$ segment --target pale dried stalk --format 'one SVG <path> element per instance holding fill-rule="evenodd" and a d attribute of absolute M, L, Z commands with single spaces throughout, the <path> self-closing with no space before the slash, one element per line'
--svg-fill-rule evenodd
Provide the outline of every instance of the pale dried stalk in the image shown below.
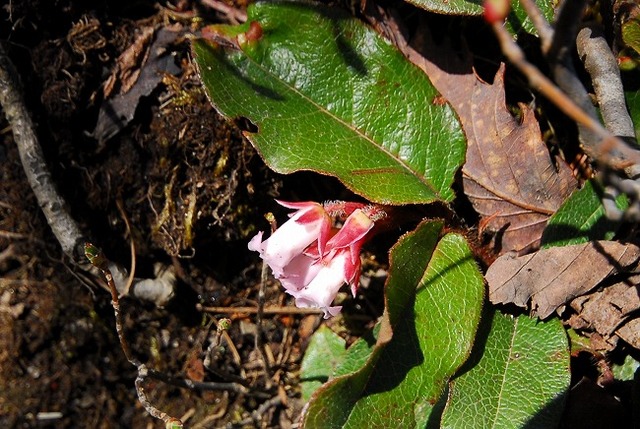
<path fill-rule="evenodd" d="M 553 39 L 554 31 L 550 24 L 547 21 L 538 7 L 534 0 L 519 0 L 526 13 L 531 19 L 534 26 L 540 38 L 542 51 L 545 55 L 549 51 Z"/>
<path fill-rule="evenodd" d="M 496 23 L 492 26 L 501 46 L 503 52 L 507 57 L 527 78 L 531 86 L 546 97 L 568 116 L 594 133 L 600 140 L 596 146 L 585 146 L 584 149 L 590 157 L 611 168 L 619 170 L 631 164 L 640 164 L 640 152 L 632 148 L 622 140 L 611 133 L 599 122 L 584 111 L 549 79 L 534 66 L 526 60 L 524 54 L 501 23 Z"/>
<path fill-rule="evenodd" d="M 39 143 L 32 120 L 27 110 L 22 96 L 21 87 L 16 69 L 1 44 L 0 46 L 0 103 L 12 130 L 26 177 L 49 224 L 64 253 L 76 262 L 81 260 L 81 251 L 79 247 L 85 242 L 85 238 L 79 228 L 66 209 L 66 203 L 55 187 L 51 174 L 47 167 L 44 155 Z"/>
<path fill-rule="evenodd" d="M 601 29 L 595 23 L 591 23 L 580 30 L 577 35 L 576 44 L 577 50 L 586 70 L 590 76 L 604 123 L 608 130 L 617 136 L 635 139 L 635 132 L 633 123 L 627 109 L 619 67 L 616 59 L 607 42 Z"/>

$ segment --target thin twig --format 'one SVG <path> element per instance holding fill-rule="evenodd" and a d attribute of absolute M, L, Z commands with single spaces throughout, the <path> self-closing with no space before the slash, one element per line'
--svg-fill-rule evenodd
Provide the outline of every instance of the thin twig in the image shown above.
<path fill-rule="evenodd" d="M 171 416 L 153 406 L 149 401 L 144 391 L 143 383 L 145 378 L 151 375 L 149 369 L 132 355 L 130 347 L 124 333 L 123 325 L 119 301 L 118 292 L 110 270 L 108 267 L 108 261 L 100 250 L 89 242 L 85 242 L 85 255 L 91 264 L 100 270 L 104 276 L 110 290 L 115 317 L 116 331 L 120 342 L 121 348 L 126 358 L 131 364 L 137 368 L 138 376 L 135 381 L 135 385 L 139 400 L 149 414 L 163 421 L 167 428 L 178 428 L 182 427 L 182 421 Z M 158 373 L 155 373 L 156 377 L 160 377 Z"/>
<path fill-rule="evenodd" d="M 146 376 L 177 387 L 200 391 L 229 391 L 250 396 L 262 398 L 271 397 L 268 393 L 260 390 L 256 390 L 245 386 L 237 382 L 199 382 L 188 379 L 170 377 L 158 371 L 146 368 Z"/>
<path fill-rule="evenodd" d="M 266 307 L 262 310 L 263 314 L 288 315 L 310 315 L 323 314 L 322 310 L 315 308 L 300 308 L 292 306 L 277 307 Z M 260 310 L 256 307 L 250 307 L 246 306 L 238 307 L 208 307 L 197 305 L 198 311 L 209 312 L 207 313 L 240 314 L 256 314 Z"/>
<path fill-rule="evenodd" d="M 107 282 L 111 294 L 116 322 L 116 329 L 122 350 L 128 361 L 137 368 L 138 374 L 135 383 L 139 400 L 149 414 L 165 422 L 166 427 L 177 428 L 182 426 L 182 422 L 158 409 L 150 403 L 144 391 L 143 383 L 146 378 L 153 378 L 174 386 L 193 390 L 208 391 L 216 390 L 221 391 L 230 391 L 255 397 L 266 398 L 271 397 L 268 393 L 256 390 L 237 382 L 198 382 L 187 379 L 169 377 L 161 372 L 148 368 L 133 356 L 129 345 L 124 334 L 122 318 L 120 310 L 118 293 L 111 273 L 108 267 L 109 263 L 101 251 L 90 243 L 85 243 L 85 255 L 92 265 L 101 270 Z M 227 332 L 221 328 L 223 335 Z"/>
<path fill-rule="evenodd" d="M 192 426 L 192 429 L 203 429 L 212 427 L 210 423 L 222 417 L 227 413 L 228 409 L 228 398 L 229 397 L 225 396 L 222 401 L 222 406 L 212 414 L 208 415 L 203 419 Z"/>
<path fill-rule="evenodd" d="M 570 98 L 534 66 L 526 60 L 524 54 L 501 23 L 497 23 L 492 26 L 501 46 L 503 52 L 507 57 L 527 78 L 531 86 L 550 100 L 573 120 L 583 125 L 597 135 L 600 139 L 595 147 L 585 146 L 584 150 L 594 159 L 615 169 L 621 169 L 631 164 L 640 164 L 640 152 L 632 148 L 621 139 L 616 137 L 582 109 Z"/>
<path fill-rule="evenodd" d="M 527 15 L 531 19 L 541 41 L 541 48 L 543 53 L 546 54 L 549 50 L 551 46 L 554 33 L 553 29 L 547 21 L 538 7 L 534 0 L 519 0 Z"/>
<path fill-rule="evenodd" d="M 256 314 L 256 334 L 254 340 L 254 347 L 258 350 L 263 362 L 265 370 L 265 379 L 267 383 L 267 387 L 270 387 L 271 367 L 267 358 L 262 340 L 262 329 L 263 313 L 265 301 L 265 292 L 268 273 L 268 265 L 265 263 L 262 264 L 260 286 L 258 294 L 258 308 Z"/>
<path fill-rule="evenodd" d="M 126 235 L 128 235 L 130 243 L 130 252 L 131 262 L 130 267 L 129 274 L 126 285 L 123 291 L 122 290 L 122 295 L 127 295 L 133 283 L 136 269 L 136 250 L 135 243 L 133 237 L 131 233 L 131 228 L 129 220 L 123 206 L 122 201 L 118 198 L 116 201 L 116 205 L 125 224 L 126 230 Z"/>
<path fill-rule="evenodd" d="M 229 21 L 233 24 L 237 24 L 246 22 L 247 18 L 246 12 L 242 10 L 232 7 L 221 1 L 217 0 L 199 0 L 202 4 L 226 16 Z"/>
<path fill-rule="evenodd" d="M 26 177 L 49 224 L 64 253 L 75 261 L 81 261 L 81 250 L 77 247 L 86 241 L 77 224 L 71 217 L 67 211 L 65 201 L 57 190 L 46 164 L 45 158 L 36 135 L 33 123 L 25 105 L 17 72 L 13 64 L 0 43 L 0 103 L 12 130 Z"/>
<path fill-rule="evenodd" d="M 138 371 L 138 376 L 135 381 L 136 390 L 139 401 L 150 415 L 164 422 L 166 428 L 182 428 L 183 426 L 182 421 L 173 417 L 153 406 L 148 399 L 144 390 L 143 384 L 146 377 L 149 375 L 147 367 L 143 364 L 142 364 L 137 367 Z"/>
<path fill-rule="evenodd" d="M 0 238 L 13 239 L 26 239 L 30 238 L 30 236 L 26 234 L 14 232 L 10 231 L 0 230 Z"/>
<path fill-rule="evenodd" d="M 243 426 L 254 424 L 257 426 L 263 418 L 268 409 L 282 404 L 282 400 L 279 396 L 275 396 L 261 404 L 256 410 L 251 413 L 251 417 L 245 419 L 238 423 Z"/>
<path fill-rule="evenodd" d="M 216 326 L 216 332 L 207 349 L 204 353 L 203 364 L 205 368 L 214 374 L 226 380 L 236 382 L 248 388 L 251 386 L 251 383 L 245 378 L 227 372 L 218 368 L 212 366 L 215 349 L 219 346 L 221 338 L 224 338 L 234 358 L 234 362 L 240 361 L 239 354 L 236 360 L 237 351 L 230 338 L 227 333 L 227 331 L 231 324 L 231 320 L 222 318 L 218 321 L 212 319 L 210 324 L 206 329 L 206 333 L 208 333 L 210 325 L 215 322 Z"/>
<path fill-rule="evenodd" d="M 2 263 L 10 258 L 15 257 L 16 255 L 14 246 L 11 242 L 7 247 L 0 251 L 0 263 Z"/>

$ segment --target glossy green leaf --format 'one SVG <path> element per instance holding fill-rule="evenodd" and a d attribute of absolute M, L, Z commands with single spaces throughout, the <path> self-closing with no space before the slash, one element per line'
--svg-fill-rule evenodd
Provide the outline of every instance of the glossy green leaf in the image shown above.
<path fill-rule="evenodd" d="M 622 363 L 618 364 L 616 363 L 612 364 L 612 371 L 614 376 L 617 380 L 630 381 L 634 380 L 637 372 L 640 367 L 640 362 L 639 362 L 631 356 L 627 355 Z"/>
<path fill-rule="evenodd" d="M 624 95 L 633 123 L 633 128 L 635 129 L 636 139 L 640 139 L 640 72 L 638 69 L 634 69 L 623 74 L 625 90 Z"/>
<path fill-rule="evenodd" d="M 622 39 L 624 44 L 629 47 L 633 49 L 635 52 L 640 54 L 640 19 L 636 18 L 630 19 L 622 25 L 621 32 Z"/>
<path fill-rule="evenodd" d="M 483 0 L 450 0 L 446 1 L 434 0 L 406 0 L 406 1 L 424 9 L 437 13 L 451 15 L 478 16 L 483 15 Z M 512 0 L 512 10 L 506 20 L 507 26 L 512 33 L 518 33 L 521 29 L 532 34 L 537 34 L 536 30 L 521 4 L 518 0 Z M 548 22 L 552 21 L 554 13 L 553 4 L 553 0 L 537 0 L 537 5 Z"/>
<path fill-rule="evenodd" d="M 240 49 L 225 48 L 203 40 L 193 41 L 193 53 L 210 100 L 219 112 L 231 119 L 247 118 L 256 128 L 245 133 L 271 168 L 280 173 L 309 170 L 337 177 L 350 189 L 372 201 L 391 204 L 424 203 L 436 200 L 452 201 L 454 195 L 451 186 L 465 155 L 465 140 L 456 116 L 448 105 L 437 102 L 438 93 L 424 73 L 408 61 L 388 42 L 362 23 L 335 8 L 303 3 L 266 2 L 253 5 L 248 11 L 249 22 L 258 22 L 263 34 L 256 40 L 242 33 Z M 212 27 L 212 31 L 229 38 L 233 31 L 226 27 Z"/>
<path fill-rule="evenodd" d="M 582 189 L 575 191 L 549 220 L 543 234 L 541 242 L 543 248 L 576 244 L 599 240 L 611 240 L 621 223 L 607 219 L 601 197 L 601 193 L 598 183 L 591 180 L 586 182 Z M 625 209 L 628 205 L 626 197 L 622 195 L 617 199 L 617 204 L 620 209 Z"/>
<path fill-rule="evenodd" d="M 310 398 L 312 393 L 324 383 L 328 380 L 335 370 L 337 366 L 341 364 L 346 355 L 346 351 L 345 340 L 323 324 L 312 336 L 301 364 L 301 374 L 300 379 L 302 390 L 302 398 L 306 401 Z"/>
<path fill-rule="evenodd" d="M 570 381 L 570 360 L 567 337 L 561 322 L 556 319 L 543 323 L 525 316 L 515 318 L 488 310 L 488 320 L 484 320 L 477 342 L 480 346 L 475 348 L 463 372 L 451 382 L 448 402 L 442 417 L 442 428 L 509 429 L 558 427 Z"/>
<path fill-rule="evenodd" d="M 343 360 L 333 373 L 332 378 L 354 373 L 364 366 L 372 353 L 376 344 L 380 329 L 382 323 L 377 323 L 372 331 L 364 335 L 357 340 L 349 347 Z"/>
<path fill-rule="evenodd" d="M 422 223 L 413 233 L 402 238 L 392 250 L 390 272 L 386 288 L 386 307 L 377 341 L 366 362 L 357 372 L 334 379 L 315 393 L 304 418 L 305 428 L 360 428 L 423 427 L 428 423 L 432 410 L 445 389 L 447 381 L 463 363 L 470 353 L 482 309 L 484 282 L 465 239 L 461 235 L 450 233 L 439 239 L 442 224 L 438 222 Z"/>
<path fill-rule="evenodd" d="M 445 2 L 436 0 L 406 0 L 407 2 L 429 11 L 436 13 L 452 15 L 479 16 L 483 14 L 482 0 L 450 0 Z"/>

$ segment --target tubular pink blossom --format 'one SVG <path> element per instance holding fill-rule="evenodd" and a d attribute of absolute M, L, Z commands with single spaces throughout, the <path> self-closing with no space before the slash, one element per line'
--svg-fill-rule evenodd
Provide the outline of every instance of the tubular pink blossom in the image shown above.
<path fill-rule="evenodd" d="M 310 307 L 321 308 L 324 312 L 324 317 L 327 318 L 334 316 L 340 312 L 341 306 L 330 306 L 339 290 L 346 281 L 344 267 L 345 263 L 348 259 L 348 252 L 342 251 L 335 255 L 328 264 L 317 264 L 321 266 L 316 275 L 310 283 L 298 291 L 286 291 L 295 297 L 296 306 L 303 308 Z"/>
<path fill-rule="evenodd" d="M 367 236 L 374 226 L 375 221 L 385 216 L 384 211 L 378 206 L 369 205 L 365 206 L 360 203 L 328 202 L 323 206 L 313 202 L 294 203 L 278 201 L 281 205 L 295 210 L 290 219 L 274 232 L 269 239 L 262 241 L 262 232 L 258 233 L 249 243 L 249 249 L 258 251 L 263 259 L 271 268 L 275 277 L 279 279 L 286 291 L 294 297 L 298 307 L 316 307 L 323 310 L 325 318 L 339 314 L 341 307 L 331 305 L 340 288 L 346 283 L 350 286 L 351 293 L 355 296 L 359 281 L 361 265 L 360 252 Z M 342 227 L 333 237 L 329 238 L 331 227 L 330 216 L 341 216 L 349 214 Z"/>
<path fill-rule="evenodd" d="M 314 258 L 302 253 L 296 257 L 286 266 L 282 275 L 279 279 L 286 291 L 292 294 L 300 290 L 310 283 L 318 274 L 322 267 L 319 258 Z"/>
<path fill-rule="evenodd" d="M 249 249 L 260 253 L 261 258 L 270 266 L 276 278 L 282 277 L 284 268 L 297 256 L 313 243 L 317 241 L 318 250 L 322 253 L 328 237 L 331 225 L 331 221 L 321 204 L 313 202 L 294 203 L 278 201 L 278 203 L 288 208 L 292 208 L 297 210 L 291 217 L 266 240 L 262 241 L 262 232 L 258 233 L 248 244 Z"/>
<path fill-rule="evenodd" d="M 336 235 L 331 238 L 327 243 L 327 249 L 334 249 L 352 246 L 356 243 L 362 242 L 365 236 L 373 227 L 374 223 L 361 209 L 357 209 L 347 218 L 343 226 Z"/>
<path fill-rule="evenodd" d="M 337 314 L 341 307 L 332 307 L 331 304 L 342 285 L 346 283 L 351 286 L 351 292 L 355 296 L 359 280 L 360 268 L 360 251 L 366 235 L 373 228 L 374 223 L 361 209 L 357 209 L 348 217 L 343 226 L 326 244 L 326 251 L 322 256 L 312 257 L 315 252 L 301 255 L 295 259 L 286 267 L 280 279 L 287 292 L 296 298 L 296 306 L 301 307 L 314 307 L 321 308 L 325 314 L 325 318 Z"/>

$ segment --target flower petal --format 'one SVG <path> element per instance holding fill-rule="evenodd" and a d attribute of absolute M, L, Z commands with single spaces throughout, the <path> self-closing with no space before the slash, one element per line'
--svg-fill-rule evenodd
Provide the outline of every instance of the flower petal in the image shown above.
<path fill-rule="evenodd" d="M 337 307 L 330 306 L 339 290 L 346 281 L 344 271 L 345 263 L 349 257 L 346 251 L 337 252 L 335 257 L 330 261 L 328 265 L 319 264 L 321 268 L 313 279 L 309 284 L 298 291 L 288 292 L 296 298 L 296 306 L 301 307 L 315 307 L 320 308 L 324 311 L 326 319 L 340 311 Z"/>
<path fill-rule="evenodd" d="M 327 243 L 327 249 L 332 248 L 342 248 L 350 246 L 364 239 L 365 235 L 374 227 L 374 221 L 369 218 L 361 209 L 357 209 L 347 218 L 343 226 L 336 235 L 331 238 Z"/>
<path fill-rule="evenodd" d="M 301 203 L 291 203 L 278 201 L 282 206 L 298 209 L 287 222 L 282 225 L 265 241 L 258 243 L 262 237 L 261 232 L 249 242 L 249 249 L 259 252 L 261 257 L 271 268 L 276 277 L 282 277 L 284 268 L 296 257 L 301 254 L 305 249 L 318 240 L 326 242 L 322 237 L 326 228 L 331 223 L 321 204 L 311 202 Z"/>
<path fill-rule="evenodd" d="M 287 292 L 297 292 L 307 285 L 317 276 L 323 265 L 316 259 L 303 254 L 301 254 L 294 258 L 284 269 L 282 275 L 278 278 Z"/>

